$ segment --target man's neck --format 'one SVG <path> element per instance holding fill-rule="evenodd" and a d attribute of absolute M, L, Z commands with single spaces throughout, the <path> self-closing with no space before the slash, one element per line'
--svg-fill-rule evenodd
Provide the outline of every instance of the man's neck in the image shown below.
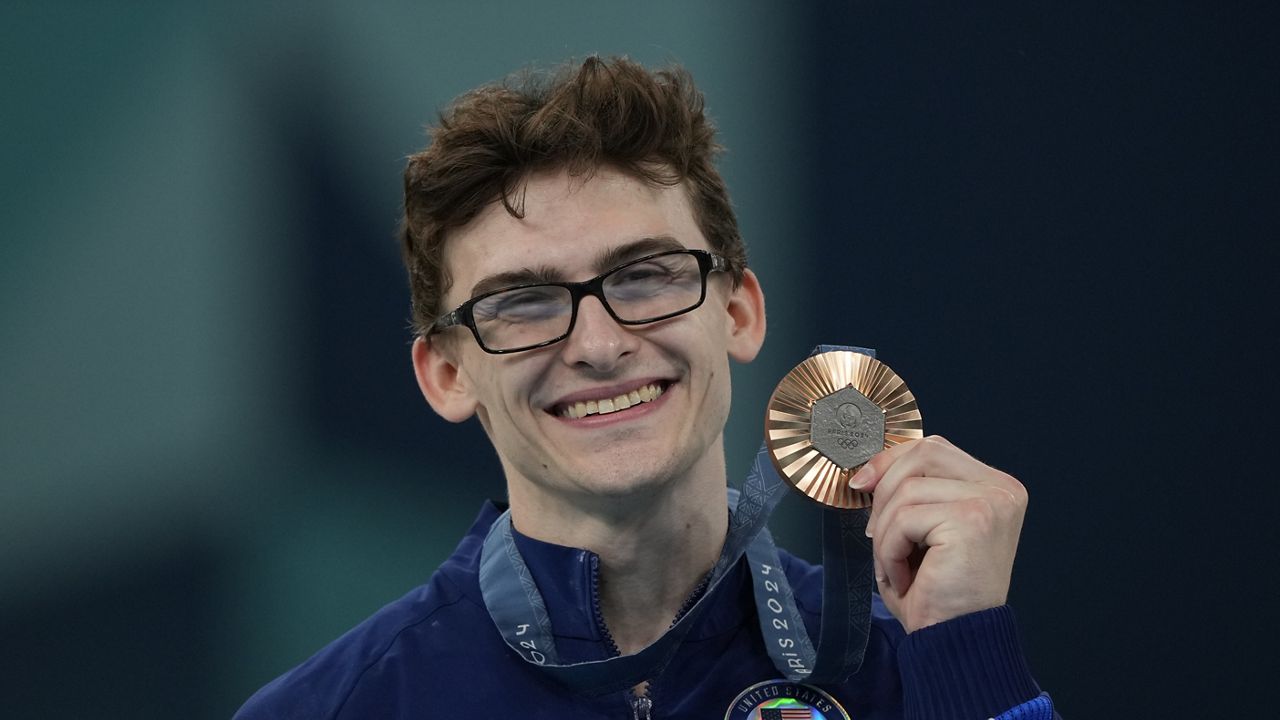
<path fill-rule="evenodd" d="M 663 634 L 719 557 L 728 527 L 724 463 L 721 454 L 705 467 L 655 489 L 648 489 L 624 497 L 592 498 L 590 502 L 568 502 L 563 498 L 555 499 L 511 488 L 512 521 L 522 534 L 547 542 L 590 550 L 600 557 L 599 594 L 602 616 L 617 647 L 624 654 L 631 654 L 652 643 Z"/>

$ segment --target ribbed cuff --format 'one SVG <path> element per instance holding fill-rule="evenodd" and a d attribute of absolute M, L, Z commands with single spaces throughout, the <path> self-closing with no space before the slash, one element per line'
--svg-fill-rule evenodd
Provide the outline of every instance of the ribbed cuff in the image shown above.
<path fill-rule="evenodd" d="M 1038 696 L 1040 692 L 1030 672 L 1023 655 L 1012 609 L 1006 605 L 966 615 L 913 632 L 904 639 L 897 651 L 904 691 L 905 718 L 929 720 L 992 718 Z"/>
<path fill-rule="evenodd" d="M 1054 720 L 1055 716 L 1051 699 L 1046 693 L 1042 693 L 1038 697 L 1021 704 L 989 720 Z"/>

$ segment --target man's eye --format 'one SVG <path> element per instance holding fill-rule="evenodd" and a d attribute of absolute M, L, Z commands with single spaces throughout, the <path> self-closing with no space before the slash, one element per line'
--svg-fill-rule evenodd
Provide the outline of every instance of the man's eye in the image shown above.
<path fill-rule="evenodd" d="M 660 282 L 668 281 L 676 274 L 673 268 L 657 262 L 646 262 L 624 268 L 615 275 L 616 283 L 637 283 Z"/>
<path fill-rule="evenodd" d="M 529 288 L 515 290 L 489 297 L 475 306 L 474 312 L 477 320 L 495 320 L 513 322 L 539 319 L 559 314 L 565 309 L 566 294 L 558 288 Z"/>

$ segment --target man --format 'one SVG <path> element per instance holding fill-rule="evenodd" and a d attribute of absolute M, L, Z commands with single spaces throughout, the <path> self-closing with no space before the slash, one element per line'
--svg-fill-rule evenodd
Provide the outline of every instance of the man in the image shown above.
<path fill-rule="evenodd" d="M 735 536 L 727 503 L 723 434 L 730 403 L 729 361 L 752 361 L 765 337 L 764 293 L 746 261 L 725 186 L 712 162 L 717 148 L 698 93 L 682 70 L 651 73 L 629 61 L 591 58 L 552 77 L 481 88 L 461 97 L 444 115 L 429 147 L 411 158 L 405 174 L 404 242 L 417 336 L 411 353 L 418 383 L 432 409 L 454 423 L 477 417 L 498 453 L 508 484 L 510 516 L 491 504 L 431 581 L 388 607 L 252 697 L 239 717 L 429 717 L 441 715 L 601 718 L 818 717 L 1053 717 L 1025 666 L 1005 599 L 1026 500 L 1021 484 L 936 437 L 900 445 L 875 457 L 850 482 L 876 497 L 869 522 L 879 589 L 860 671 L 821 685 L 786 679 L 765 646 L 746 560 L 721 554 Z M 816 630 L 821 604 L 821 570 L 783 553 L 780 561 L 805 624 Z M 644 649 L 647 664 L 639 675 L 613 670 Z M 536 619 L 507 622 L 505 613 L 527 600 Z"/>

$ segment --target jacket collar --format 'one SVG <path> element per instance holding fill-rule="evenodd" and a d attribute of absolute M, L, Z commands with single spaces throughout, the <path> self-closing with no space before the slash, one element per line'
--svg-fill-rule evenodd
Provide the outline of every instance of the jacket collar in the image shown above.
<path fill-rule="evenodd" d="M 598 579 L 599 557 L 591 551 L 548 543 L 525 535 L 513 526 L 513 536 L 516 545 L 542 596 L 550 618 L 554 634 L 559 638 L 568 638 L 598 642 L 605 639 L 601 630 L 603 624 L 598 615 Z"/>
<path fill-rule="evenodd" d="M 603 631 L 603 622 L 598 619 L 598 556 L 592 551 L 545 542 L 524 535 L 513 527 L 515 542 L 544 600 L 555 637 L 570 641 L 565 644 L 576 649 L 570 655 L 580 655 L 574 661 L 607 658 L 613 651 Z M 730 571 L 706 601 L 711 603 L 685 641 L 704 639 L 739 629 L 744 622 L 755 622 L 754 600 L 749 574 L 743 557 Z M 492 525 L 506 508 L 504 503 L 486 502 L 468 534 L 474 549 L 471 562 L 478 564 L 479 546 Z"/>

